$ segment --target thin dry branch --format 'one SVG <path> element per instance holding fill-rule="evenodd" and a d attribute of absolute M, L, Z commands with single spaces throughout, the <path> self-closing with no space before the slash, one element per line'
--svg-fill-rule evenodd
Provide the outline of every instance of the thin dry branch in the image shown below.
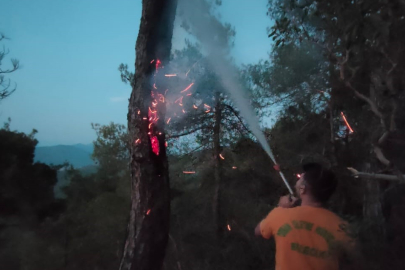
<path fill-rule="evenodd" d="M 199 127 L 198 127 L 194 129 L 190 130 L 186 132 L 173 135 L 168 135 L 168 138 L 167 139 L 179 138 L 180 137 L 192 134 L 198 131 L 203 129 L 204 127 L 205 129 L 205 126 L 201 126 Z"/>
<path fill-rule="evenodd" d="M 232 106 L 225 104 L 224 104 L 226 108 L 228 108 L 237 118 L 244 128 L 248 133 L 252 133 L 250 131 L 245 125 L 240 117 L 238 113 Z"/>
<path fill-rule="evenodd" d="M 364 101 L 369 104 L 370 107 L 372 112 L 378 117 L 380 118 L 382 126 L 383 126 L 384 130 L 386 130 L 386 126 L 383 115 L 379 110 L 375 102 L 373 101 L 369 98 L 362 94 L 353 87 L 350 82 L 346 82 L 346 86 L 352 90 L 356 96 Z"/>
<path fill-rule="evenodd" d="M 363 178 L 374 179 L 392 181 L 398 181 L 402 180 L 398 177 L 400 176 L 394 175 L 380 174 L 370 173 L 360 172 L 355 169 L 351 167 L 346 168 L 352 173 L 355 178 Z M 405 177 L 405 175 L 402 176 Z"/>

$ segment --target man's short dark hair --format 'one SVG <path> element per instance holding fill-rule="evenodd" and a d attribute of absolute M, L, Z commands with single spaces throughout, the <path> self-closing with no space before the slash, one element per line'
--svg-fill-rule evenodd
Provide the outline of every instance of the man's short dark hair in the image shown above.
<path fill-rule="evenodd" d="M 309 185 L 309 189 L 311 194 L 317 202 L 326 203 L 334 192 L 337 186 L 337 180 L 333 172 L 329 170 L 324 168 L 321 164 L 315 163 L 308 163 L 303 165 L 304 177 L 304 181 Z"/>

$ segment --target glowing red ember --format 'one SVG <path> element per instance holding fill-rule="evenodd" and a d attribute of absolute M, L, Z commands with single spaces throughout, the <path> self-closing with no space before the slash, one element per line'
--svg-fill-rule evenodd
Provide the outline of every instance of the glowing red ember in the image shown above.
<path fill-rule="evenodd" d="M 183 171 L 184 174 L 195 174 L 195 171 Z"/>
<path fill-rule="evenodd" d="M 194 84 L 195 83 L 191 83 L 188 87 L 181 91 L 181 93 L 188 91 Z"/>
<path fill-rule="evenodd" d="M 352 129 L 347 120 L 343 112 L 341 112 L 341 115 L 346 125 L 350 132 L 350 133 L 354 133 L 353 129 Z"/>
<path fill-rule="evenodd" d="M 160 150 L 159 147 L 159 142 L 157 137 L 156 136 L 152 136 L 154 137 L 151 137 L 152 151 L 157 155 L 159 155 Z"/>

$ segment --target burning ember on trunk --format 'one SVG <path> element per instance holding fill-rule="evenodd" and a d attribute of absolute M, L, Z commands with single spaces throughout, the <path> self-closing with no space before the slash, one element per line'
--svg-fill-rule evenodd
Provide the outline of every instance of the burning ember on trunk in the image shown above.
<path fill-rule="evenodd" d="M 225 159 L 223 155 L 221 154 L 219 154 L 219 156 L 223 161 Z"/>
<path fill-rule="evenodd" d="M 347 120 L 343 112 L 341 112 L 341 115 L 346 125 L 350 132 L 350 133 L 354 133 L 353 129 L 352 129 Z"/>
<path fill-rule="evenodd" d="M 151 209 L 148 209 L 146 213 L 146 215 L 149 215 L 151 211 Z"/>
<path fill-rule="evenodd" d="M 191 108 L 188 108 L 189 104 L 196 110 L 199 108 L 197 105 L 187 102 L 183 104 L 183 99 L 193 96 L 191 89 L 195 83 L 189 81 L 189 85 L 184 89 L 178 92 L 176 90 L 178 96 L 173 99 L 174 103 L 170 96 L 166 96 L 169 90 L 165 88 L 163 89 L 160 81 L 156 79 L 158 74 L 160 69 L 164 68 L 161 61 L 158 59 L 153 59 L 150 63 L 155 68 L 154 79 L 151 83 L 152 87 L 151 92 L 151 98 L 147 117 L 143 114 L 143 119 L 148 122 L 148 135 L 151 143 L 151 147 L 154 154 L 159 155 L 161 150 L 160 144 L 163 143 L 163 133 L 160 127 L 157 127 L 160 114 L 162 105 L 176 104 L 183 108 L 177 107 L 178 111 L 173 113 L 171 117 L 167 117 L 165 121 L 167 125 L 170 123 L 173 117 L 180 118 L 179 114 L 180 110 L 184 114 L 188 113 Z M 167 71 L 168 73 L 159 74 L 167 78 L 173 77 L 177 77 L 178 73 L 169 73 L 172 71 Z M 211 111 L 211 107 L 204 103 L 204 112 L 207 113 Z M 184 171 L 183 174 L 194 174 L 194 171 Z M 135 142 L 140 144 L 140 139 Z M 168 146 L 167 142 L 164 142 L 166 147 Z M 138 111 L 138 115 L 142 112 Z M 191 68 L 186 75 L 190 72 Z"/>
<path fill-rule="evenodd" d="M 183 171 L 184 174 L 195 174 L 195 171 Z"/>
<path fill-rule="evenodd" d="M 151 138 L 152 150 L 156 155 L 159 155 L 159 150 L 160 152 L 159 146 L 159 142 L 157 137 L 155 136 L 154 136 Z"/>
<path fill-rule="evenodd" d="M 161 103 L 165 103 L 165 99 L 163 95 L 158 92 L 158 88 L 156 84 L 154 81 L 153 85 L 153 89 L 157 90 L 156 92 L 152 91 L 151 92 L 151 105 L 148 109 L 148 118 L 145 117 L 142 119 L 149 120 L 148 129 L 148 134 L 151 142 L 152 150 L 156 155 L 159 155 L 160 151 L 159 139 L 158 138 L 155 134 L 161 135 L 162 133 L 157 131 L 156 126 L 158 120 L 159 120 L 157 108 L 159 104 L 159 102 Z M 155 66 L 156 64 L 155 77 L 158 72 L 159 68 L 161 68 L 161 61 L 157 58 Z M 155 62 L 156 61 L 152 59 L 151 64 Z"/>
<path fill-rule="evenodd" d="M 231 230 L 231 228 L 229 224 L 228 223 L 227 228 L 230 232 Z"/>

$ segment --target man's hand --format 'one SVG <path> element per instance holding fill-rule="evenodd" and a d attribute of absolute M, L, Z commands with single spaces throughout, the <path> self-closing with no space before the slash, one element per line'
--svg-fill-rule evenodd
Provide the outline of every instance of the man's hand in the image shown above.
<path fill-rule="evenodd" d="M 286 208 L 290 208 L 295 207 L 297 202 L 299 199 L 291 195 L 287 195 L 280 197 L 280 199 L 278 205 L 279 207 Z"/>

